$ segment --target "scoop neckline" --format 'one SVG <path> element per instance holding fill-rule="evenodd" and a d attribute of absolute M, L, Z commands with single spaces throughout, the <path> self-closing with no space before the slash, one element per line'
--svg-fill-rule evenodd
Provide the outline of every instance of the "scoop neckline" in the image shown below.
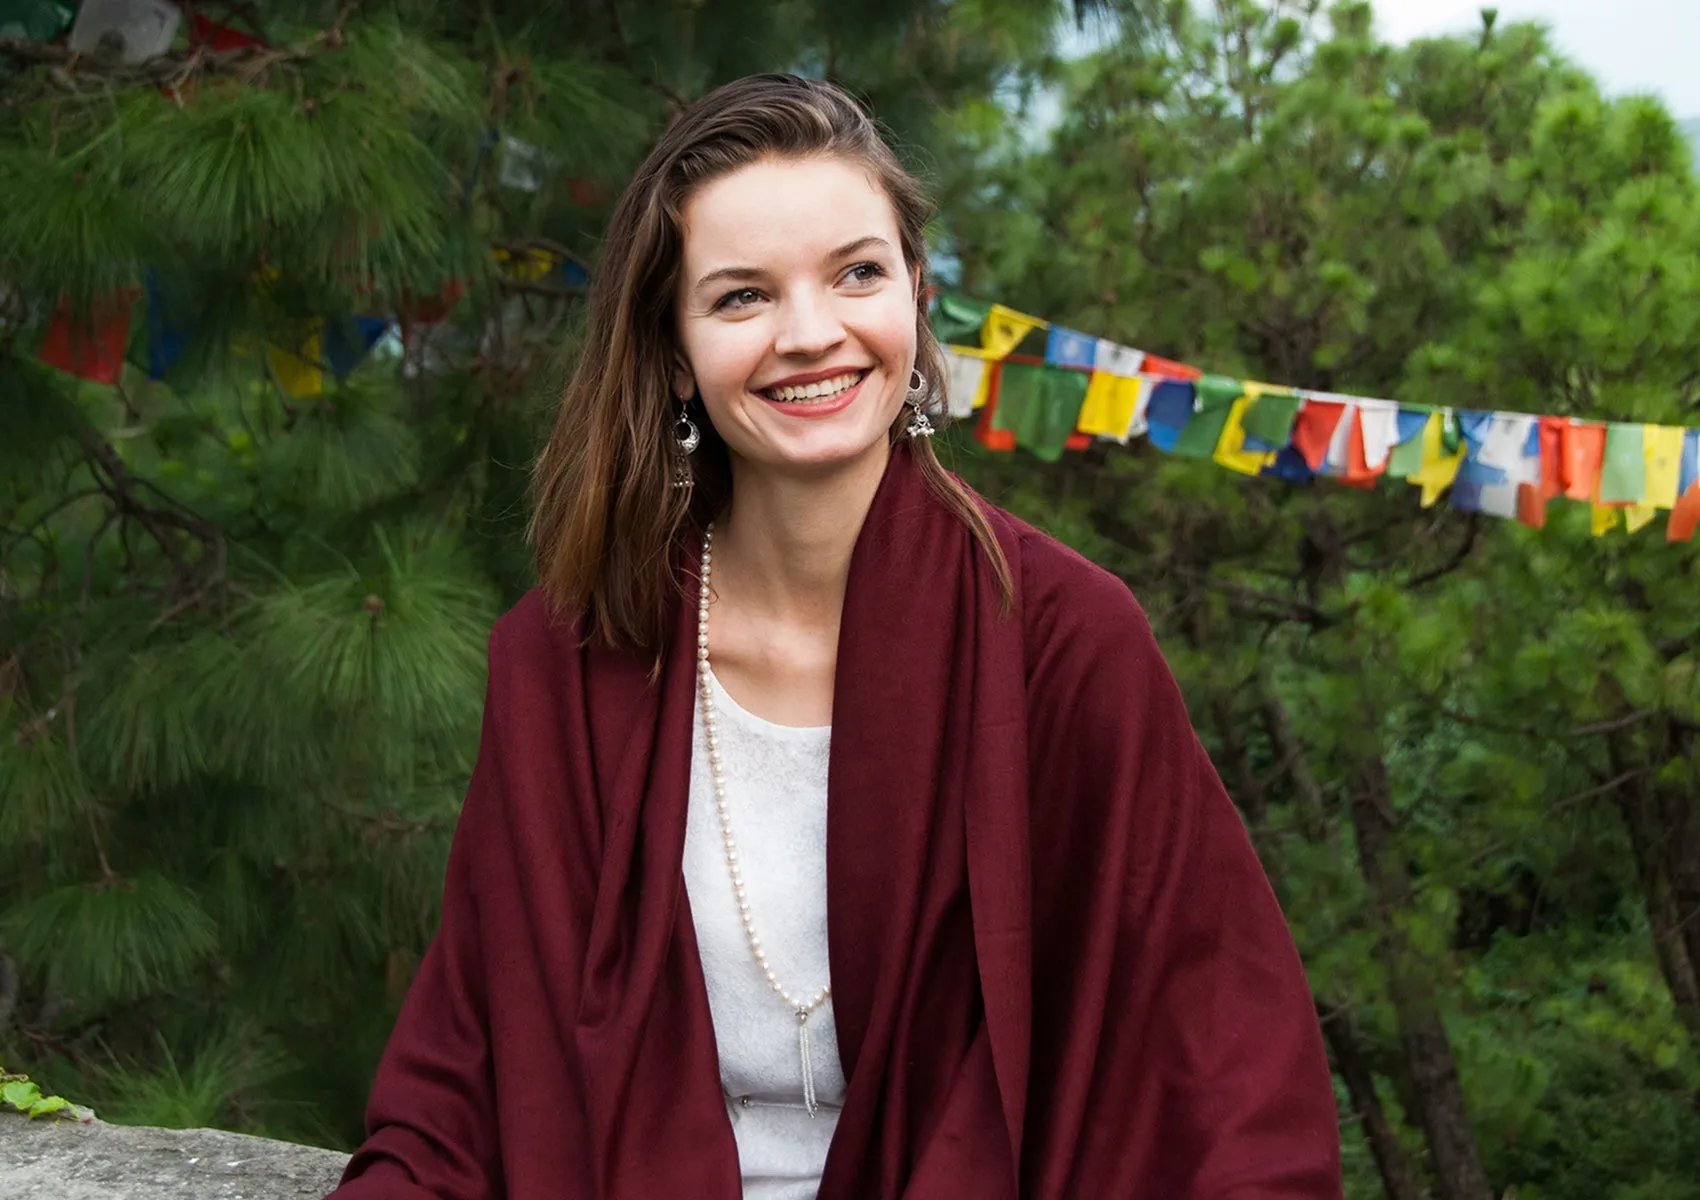
<path fill-rule="evenodd" d="M 831 725 L 796 726 L 773 722 L 744 708 L 729 693 L 710 665 L 707 672 L 717 711 L 727 713 L 738 723 L 766 735 L 817 742 L 831 733 Z"/>

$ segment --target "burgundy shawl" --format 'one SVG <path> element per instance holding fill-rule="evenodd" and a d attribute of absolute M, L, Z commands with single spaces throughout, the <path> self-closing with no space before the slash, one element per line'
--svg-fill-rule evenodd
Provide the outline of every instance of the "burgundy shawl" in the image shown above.
<path fill-rule="evenodd" d="M 995 579 L 964 525 L 933 496 L 906 450 L 896 451 L 853 551 L 838 651 L 829 775 L 827 892 L 833 1011 L 848 1090 L 819 1193 L 821 1200 L 1004 1200 L 1017 1197 L 1308 1198 L 1340 1195 L 1337 1122 L 1331 1081 L 1301 963 L 1245 832 L 1199 741 L 1141 610 L 1120 581 L 1003 512 L 986 510 L 1016 580 L 1014 615 L 1002 611 Z M 350 1162 L 337 1200 L 739 1197 L 737 1150 L 720 1089 L 716 1047 L 682 872 L 694 695 L 694 596 L 681 603 L 658 683 L 644 658 L 590 646 L 534 592 L 496 625 L 480 754 L 450 855 L 441 928 L 413 984 L 374 1082 L 366 1141 Z"/>

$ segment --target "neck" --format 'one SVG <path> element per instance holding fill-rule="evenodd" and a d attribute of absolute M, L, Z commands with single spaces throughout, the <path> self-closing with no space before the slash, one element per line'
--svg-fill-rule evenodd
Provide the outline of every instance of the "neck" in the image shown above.
<path fill-rule="evenodd" d="M 851 554 L 890 457 L 882 452 L 850 466 L 828 478 L 791 476 L 733 466 L 733 500 L 715 530 L 715 572 L 717 591 L 724 574 L 729 575 L 743 604 L 775 619 L 810 621 L 826 617 L 835 624 L 843 603 Z"/>

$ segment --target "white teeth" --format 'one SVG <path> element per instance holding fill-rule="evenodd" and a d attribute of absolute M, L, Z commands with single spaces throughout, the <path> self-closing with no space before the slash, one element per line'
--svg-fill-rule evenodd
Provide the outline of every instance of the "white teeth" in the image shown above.
<path fill-rule="evenodd" d="M 782 402 L 796 402 L 825 399 L 839 394 L 856 385 L 862 377 L 863 372 L 852 372 L 799 387 L 782 387 L 767 389 L 767 395 Z"/>

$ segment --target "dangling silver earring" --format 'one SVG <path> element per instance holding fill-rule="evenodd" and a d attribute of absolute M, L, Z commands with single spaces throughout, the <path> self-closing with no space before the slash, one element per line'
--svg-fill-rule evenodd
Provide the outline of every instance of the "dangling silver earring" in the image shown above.
<path fill-rule="evenodd" d="M 686 489 L 694 486 L 694 475 L 689 464 L 689 457 L 699 445 L 701 438 L 700 431 L 686 412 L 681 411 L 675 424 L 674 435 L 680 454 L 674 465 L 672 486 L 676 489 Z"/>
<path fill-rule="evenodd" d="M 935 430 L 924 409 L 927 392 L 927 379 L 916 369 L 912 369 L 906 401 L 912 411 L 911 418 L 904 432 L 911 438 L 933 436 Z"/>

